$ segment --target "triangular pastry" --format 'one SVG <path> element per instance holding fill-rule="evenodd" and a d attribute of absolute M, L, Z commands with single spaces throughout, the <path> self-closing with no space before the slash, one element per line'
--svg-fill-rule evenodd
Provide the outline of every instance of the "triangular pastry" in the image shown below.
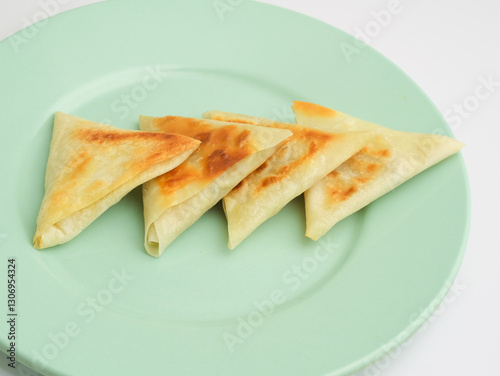
<path fill-rule="evenodd" d="M 306 236 L 317 240 L 339 221 L 367 205 L 417 174 L 460 150 L 464 144 L 452 138 L 440 135 L 405 132 L 389 129 L 316 104 L 295 101 L 293 107 L 297 124 L 317 129 L 339 132 L 346 131 L 373 131 L 379 134 L 371 142 L 358 153 L 305 192 L 306 220 Z"/>
<path fill-rule="evenodd" d="M 277 213 L 290 201 L 301 194 L 365 146 L 374 135 L 372 132 L 342 132 L 334 133 L 301 126 L 294 124 L 282 123 L 267 119 L 216 111 L 211 111 L 202 115 L 206 118 L 243 123 L 249 123 L 272 128 L 292 130 L 293 136 L 258 169 L 247 177 L 222 200 L 228 222 L 229 238 L 229 248 L 232 249 L 237 245 L 265 221 Z"/>
<path fill-rule="evenodd" d="M 143 189 L 145 224 L 145 246 L 148 253 L 154 256 L 159 256 L 167 246 L 237 185 L 240 181 L 257 168 L 281 146 L 284 140 L 293 134 L 287 129 L 271 129 L 245 124 L 235 124 L 217 121 L 171 116 L 157 118 L 140 116 L 140 129 L 157 132 L 178 133 L 200 140 L 200 147 L 183 163 L 175 169 L 144 184 Z"/>
<path fill-rule="evenodd" d="M 176 167 L 188 157 L 198 146 L 201 142 L 185 136 L 127 130 L 123 130 L 112 126 L 93 122 L 60 112 L 55 113 L 53 133 L 46 170 L 45 185 L 45 193 L 38 216 L 36 233 L 34 239 L 34 247 L 40 249 L 67 242 L 78 234 L 108 208 L 117 202 L 130 191 L 143 183 Z"/>

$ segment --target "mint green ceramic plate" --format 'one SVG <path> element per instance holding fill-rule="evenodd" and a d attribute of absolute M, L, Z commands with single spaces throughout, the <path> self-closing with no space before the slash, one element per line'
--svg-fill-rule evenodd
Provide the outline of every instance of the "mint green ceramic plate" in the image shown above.
<path fill-rule="evenodd" d="M 8 258 L 16 258 L 16 358 L 47 375 L 279 375 L 296 376 L 343 375 L 363 367 L 409 337 L 433 311 L 455 276 L 463 255 L 469 222 L 469 197 L 465 168 L 458 154 L 428 170 L 334 227 L 319 243 L 305 238 L 303 199 L 298 198 L 262 226 L 233 252 L 228 251 L 225 219 L 220 206 L 215 207 L 172 244 L 159 260 L 148 256 L 143 249 L 143 223 L 140 191 L 136 189 L 69 243 L 39 252 L 31 247 L 37 213 L 43 194 L 43 181 L 54 112 L 58 110 L 125 128 L 138 129 L 138 114 L 200 116 L 204 110 L 217 109 L 293 121 L 289 107 L 293 99 L 316 102 L 399 130 L 451 134 L 444 121 L 427 97 L 399 69 L 370 48 L 361 48 L 351 37 L 323 23 L 283 9 L 252 2 L 123 0 L 88 6 L 50 19 L 31 39 L 19 32 L 0 45 L 2 72 L 0 79 L 1 113 L 1 232 L 2 268 L 6 274 Z M 8 349 L 6 312 L 0 329 L 2 350 Z M 0 289 L 4 303 L 7 295 L 5 277 Z"/>

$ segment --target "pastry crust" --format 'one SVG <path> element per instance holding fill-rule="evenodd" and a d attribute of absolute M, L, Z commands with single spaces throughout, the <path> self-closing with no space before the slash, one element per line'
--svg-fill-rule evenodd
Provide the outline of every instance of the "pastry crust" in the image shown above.
<path fill-rule="evenodd" d="M 86 120 L 57 111 L 54 120 L 54 128 L 46 170 L 45 193 L 37 220 L 37 227 L 33 242 L 35 248 L 41 249 L 66 242 L 78 234 L 109 207 L 120 200 L 124 195 L 144 182 L 174 168 L 189 156 L 201 142 L 182 135 L 153 133 L 119 129 L 115 127 Z"/>

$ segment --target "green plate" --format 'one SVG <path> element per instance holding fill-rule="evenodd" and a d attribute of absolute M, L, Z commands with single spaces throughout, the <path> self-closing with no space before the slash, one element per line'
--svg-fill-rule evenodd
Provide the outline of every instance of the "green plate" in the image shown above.
<path fill-rule="evenodd" d="M 0 338 L 2 350 L 9 350 L 7 319 L 16 317 L 15 346 L 17 359 L 47 375 L 285 375 L 290 376 L 343 375 L 365 366 L 408 338 L 430 315 L 453 282 L 464 252 L 470 217 L 468 183 L 462 158 L 458 154 L 436 165 L 337 225 L 317 243 L 305 238 L 303 199 L 298 197 L 230 253 L 227 248 L 226 222 L 219 204 L 177 239 L 158 260 L 147 255 L 144 249 L 141 193 L 137 188 L 69 243 L 39 252 L 31 247 L 37 213 L 43 196 L 43 180 L 55 110 L 129 129 L 137 129 L 139 114 L 158 116 L 170 114 L 200 117 L 203 111 L 217 109 L 293 121 L 289 105 L 293 99 L 315 102 L 400 130 L 452 135 L 440 114 L 415 83 L 384 57 L 335 28 L 296 13 L 260 3 L 236 1 L 121 0 L 92 5 L 51 18 L 30 40 L 20 32 L 1 43 L 0 111 L 1 201 L 0 236 L 4 274 L 10 258 L 16 258 L 16 316 L 8 316 L 6 275 L 0 289 L 4 304 Z"/>

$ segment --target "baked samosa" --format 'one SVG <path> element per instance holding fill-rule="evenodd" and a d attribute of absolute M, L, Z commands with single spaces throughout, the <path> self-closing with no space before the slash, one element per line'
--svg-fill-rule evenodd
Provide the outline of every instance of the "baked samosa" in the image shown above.
<path fill-rule="evenodd" d="M 417 174 L 460 150 L 464 144 L 452 138 L 440 135 L 405 132 L 389 129 L 316 104 L 295 101 L 292 107 L 298 124 L 312 128 L 337 132 L 348 131 L 373 131 L 379 134 L 359 152 L 305 192 L 306 220 L 306 236 L 317 240 L 339 221 L 367 205 Z"/>
<path fill-rule="evenodd" d="M 374 135 L 372 132 L 342 132 L 334 133 L 301 126 L 294 124 L 283 123 L 267 119 L 216 111 L 211 111 L 204 114 L 205 118 L 242 123 L 250 123 L 266 127 L 291 130 L 293 134 L 282 147 L 254 172 L 247 177 L 223 199 L 223 205 L 228 222 L 229 238 L 229 248 L 232 249 L 255 230 L 258 226 L 277 213 L 290 201 L 301 194 L 312 186 L 366 145 Z"/>
<path fill-rule="evenodd" d="M 101 124 L 63 113 L 57 112 L 54 118 L 53 133 L 46 170 L 45 183 L 45 193 L 37 220 L 37 227 L 33 242 L 35 247 L 40 249 L 67 242 L 78 234 L 107 209 L 116 203 L 131 190 L 145 182 L 172 169 L 180 164 L 197 148 L 200 142 L 186 136 L 127 130 L 123 130 L 109 125 Z"/>
<path fill-rule="evenodd" d="M 269 129 L 252 125 L 172 116 L 157 118 L 140 116 L 140 129 L 150 131 L 182 134 L 200 140 L 200 147 L 188 159 L 175 169 L 144 184 L 143 191 L 145 226 L 145 248 L 150 255 L 159 256 L 167 246 L 237 185 L 244 178 L 268 159 L 292 133 L 285 129 Z"/>

